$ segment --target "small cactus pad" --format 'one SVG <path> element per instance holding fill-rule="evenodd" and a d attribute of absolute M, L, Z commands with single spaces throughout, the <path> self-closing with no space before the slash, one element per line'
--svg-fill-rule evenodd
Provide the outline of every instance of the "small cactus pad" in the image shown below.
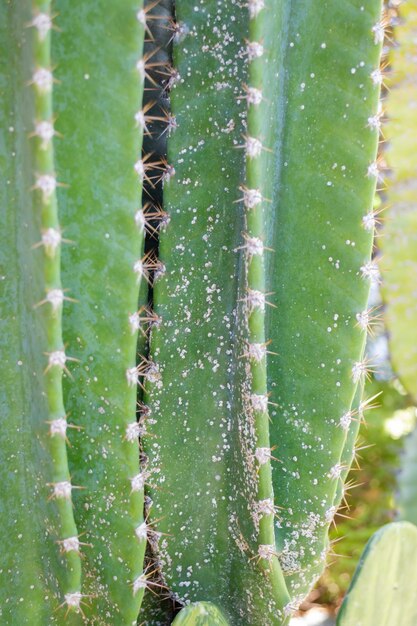
<path fill-rule="evenodd" d="M 229 623 L 219 609 L 213 604 L 209 602 L 199 602 L 188 605 L 186 608 L 182 609 L 173 622 L 171 626 L 229 626 Z"/>
<path fill-rule="evenodd" d="M 395 522 L 384 527 L 375 533 L 366 546 L 349 589 L 341 607 L 337 620 L 337 626 L 415 626 L 417 622 L 417 573 L 415 565 L 417 561 L 417 528 L 409 522 Z"/>

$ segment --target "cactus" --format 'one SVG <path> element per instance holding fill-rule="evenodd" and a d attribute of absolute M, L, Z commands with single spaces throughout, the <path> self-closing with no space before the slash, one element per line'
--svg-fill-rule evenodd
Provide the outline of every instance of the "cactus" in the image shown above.
<path fill-rule="evenodd" d="M 377 624 L 401 624 L 401 626 L 413 626 L 417 621 L 417 606 L 416 577 L 414 565 L 407 568 L 407 564 L 412 564 L 417 556 L 417 528 L 409 522 L 394 522 L 383 527 L 374 534 L 367 544 L 350 587 L 339 612 L 336 626 L 373 626 Z"/>
<path fill-rule="evenodd" d="M 370 320 L 366 297 L 377 270 L 371 259 L 374 217 L 372 203 L 377 180 L 378 102 L 382 75 L 378 66 L 384 27 L 380 0 L 295 3 L 249 0 L 248 5 L 207 0 L 199 5 L 177 0 L 171 16 L 171 3 L 89 0 L 76 7 L 69 0 L 4 1 L 0 6 L 1 167 L 7 184 L 1 187 L 2 360 L 2 449 L 9 478 L 1 496 L 7 545 L 1 556 L 2 621 L 6 624 L 136 624 L 170 624 L 176 610 L 163 596 L 191 606 L 180 612 L 174 623 L 199 623 L 202 608 L 208 612 L 207 623 L 284 625 L 322 570 L 328 545 L 327 532 L 343 492 L 343 480 L 352 458 L 363 379 L 368 368 L 363 349 Z M 173 66 L 165 63 L 173 45 Z"/>
<path fill-rule="evenodd" d="M 417 128 L 417 90 L 415 82 L 415 40 L 417 33 L 417 8 L 415 2 L 403 3 L 400 9 L 400 19 L 395 28 L 395 39 L 399 46 L 392 48 L 390 62 L 392 69 L 389 81 L 390 90 L 387 96 L 385 106 L 388 118 L 384 133 L 388 141 L 384 154 L 391 175 L 387 180 L 387 203 L 390 208 L 385 212 L 386 216 L 381 241 L 383 288 L 382 292 L 385 303 L 385 319 L 390 341 L 390 350 L 393 367 L 405 387 L 417 403 L 417 338 L 415 321 L 417 313 L 417 294 L 416 290 L 417 266 L 417 229 L 415 157 L 417 150 L 417 137 L 413 129 Z"/>
<path fill-rule="evenodd" d="M 228 626 L 228 623 L 215 605 L 207 602 L 201 602 L 197 603 L 192 603 L 182 610 L 180 612 L 173 622 L 173 626 Z"/>
<path fill-rule="evenodd" d="M 2 375 L 5 382 L 2 400 L 3 444 L 9 463 L 10 486 L 2 500 L 2 510 L 10 513 L 9 548 L 1 574 L 13 581 L 2 581 L 2 623 L 54 623 L 60 623 L 65 614 L 76 624 L 97 614 L 104 625 L 107 613 L 120 624 L 132 624 L 137 616 L 143 591 L 143 557 L 147 539 L 141 531 L 144 521 L 136 410 L 136 328 L 131 330 L 128 317 L 137 311 L 138 281 L 132 266 L 142 256 L 143 234 L 134 227 L 134 213 L 141 201 L 140 161 L 141 129 L 135 128 L 134 114 L 140 109 L 144 75 L 134 67 L 142 55 L 144 28 L 136 18 L 138 2 L 113 3 L 87 2 L 78 11 L 67 2 L 58 2 L 59 20 L 47 0 L 1 4 L 1 38 L 2 167 L 9 186 L 2 191 L 2 272 L 7 289 L 2 305 Z M 33 506 L 35 500 L 34 519 L 14 521 Z"/>

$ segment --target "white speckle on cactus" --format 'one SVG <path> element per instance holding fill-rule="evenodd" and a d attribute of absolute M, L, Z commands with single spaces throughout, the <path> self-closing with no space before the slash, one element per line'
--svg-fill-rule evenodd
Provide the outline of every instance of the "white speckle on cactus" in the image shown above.
<path fill-rule="evenodd" d="M 254 87 L 249 87 L 245 86 L 244 89 L 245 89 L 247 102 L 250 105 L 258 106 L 262 101 L 263 99 L 262 91 Z"/>
<path fill-rule="evenodd" d="M 268 515 L 275 515 L 276 511 L 276 507 L 272 498 L 268 498 L 257 502 L 256 504 L 256 508 L 259 516 Z"/>
<path fill-rule="evenodd" d="M 40 41 L 44 41 L 47 35 L 52 27 L 52 22 L 51 18 L 48 14 L 44 13 L 39 13 L 32 19 L 31 26 L 35 27 L 38 32 Z"/>
<path fill-rule="evenodd" d="M 379 131 L 381 127 L 381 116 L 380 114 L 376 114 L 374 115 L 369 117 L 368 120 L 368 127 L 372 129 L 373 130 L 375 130 Z"/>
<path fill-rule="evenodd" d="M 161 179 L 163 183 L 168 183 L 173 176 L 175 176 L 175 169 L 172 165 L 168 164 L 167 164 L 165 170 L 162 175 Z"/>
<path fill-rule="evenodd" d="M 49 69 L 45 68 L 40 68 L 35 71 L 32 78 L 32 82 L 39 91 L 44 93 L 51 91 L 53 83 L 53 74 Z"/>
<path fill-rule="evenodd" d="M 336 513 L 337 509 L 337 507 L 335 506 L 331 506 L 330 508 L 325 511 L 325 519 L 326 523 L 330 523 L 333 519 Z"/>
<path fill-rule="evenodd" d="M 132 492 L 137 492 L 143 490 L 146 481 L 147 475 L 143 472 L 141 472 L 135 476 L 131 479 L 131 488 Z"/>
<path fill-rule="evenodd" d="M 44 120 L 36 123 L 35 126 L 34 134 L 41 139 L 41 143 L 40 147 L 44 150 L 47 148 L 49 143 L 52 139 L 56 133 L 55 132 L 53 124 L 48 121 Z"/>
<path fill-rule="evenodd" d="M 71 498 L 72 486 L 69 481 L 60 481 L 62 482 L 53 483 L 52 485 L 53 489 L 52 498 L 57 499 L 64 499 L 68 500 Z"/>
<path fill-rule="evenodd" d="M 262 544 L 258 546 L 258 554 L 259 558 L 264 559 L 268 561 L 271 561 L 277 554 L 276 549 L 274 545 Z"/>
<path fill-rule="evenodd" d="M 142 574 L 134 580 L 133 585 L 133 594 L 135 595 L 139 590 L 146 589 L 148 585 L 147 580 L 145 574 Z"/>
<path fill-rule="evenodd" d="M 138 175 L 142 183 L 145 176 L 145 166 L 142 160 L 140 158 L 134 165 L 134 169 L 135 171 Z"/>
<path fill-rule="evenodd" d="M 346 431 L 348 430 L 352 421 L 353 415 L 353 411 L 346 411 L 341 417 L 339 421 L 339 424 L 342 429 Z"/>
<path fill-rule="evenodd" d="M 136 421 L 131 423 L 126 426 L 125 437 L 126 441 L 130 442 L 134 442 L 137 441 L 143 430 L 138 422 L 137 423 Z"/>
<path fill-rule="evenodd" d="M 244 195 L 242 199 L 246 208 L 252 209 L 259 205 L 262 201 L 262 196 L 261 192 L 257 189 L 249 189 L 243 186 L 240 188 Z"/>
<path fill-rule="evenodd" d="M 246 154 L 248 158 L 256 158 L 261 155 L 262 149 L 262 144 L 260 140 L 256 138 L 252 137 L 246 137 L 245 144 L 245 148 Z"/>
<path fill-rule="evenodd" d="M 383 74 L 379 68 L 378 68 L 373 71 L 372 72 L 370 76 L 372 81 L 375 86 L 378 86 L 382 84 L 383 80 Z"/>
<path fill-rule="evenodd" d="M 264 395 L 258 394 L 252 394 L 250 397 L 252 407 L 255 411 L 259 411 L 265 413 L 267 412 L 268 408 L 268 397 L 265 393 Z"/>
<path fill-rule="evenodd" d="M 138 71 L 141 78 L 143 81 L 145 78 L 145 62 L 143 58 L 142 58 L 137 61 L 136 66 L 137 71 Z"/>
<path fill-rule="evenodd" d="M 250 311 L 255 309 L 259 309 L 264 312 L 265 306 L 266 301 L 265 298 L 265 294 L 261 292 L 256 290 L 248 289 L 247 295 L 246 297 L 247 305 Z"/>
<path fill-rule="evenodd" d="M 252 19 L 256 17 L 265 6 L 265 4 L 264 0 L 249 0 L 248 3 L 249 14 Z"/>
<path fill-rule="evenodd" d="M 369 177 L 373 177 L 378 178 L 380 173 L 378 165 L 379 164 L 375 161 L 368 166 L 367 172 L 367 176 Z"/>
<path fill-rule="evenodd" d="M 138 540 L 142 541 L 147 539 L 148 530 L 148 526 L 146 522 L 144 520 L 135 530 L 135 534 L 138 539 Z"/>
<path fill-rule="evenodd" d="M 73 536 L 60 541 L 60 543 L 63 551 L 66 552 L 70 552 L 72 551 L 79 552 L 80 546 L 80 542 L 77 536 Z"/>
<path fill-rule="evenodd" d="M 134 218 L 137 226 L 142 233 L 145 227 L 145 219 L 144 214 L 142 209 L 138 209 L 135 214 Z"/>
<path fill-rule="evenodd" d="M 371 212 L 367 213 L 362 219 L 362 223 L 365 230 L 369 232 L 373 232 L 375 228 L 376 222 L 375 213 L 371 211 Z"/>
<path fill-rule="evenodd" d="M 257 343 L 252 343 L 248 344 L 248 357 L 258 362 L 262 361 L 265 357 L 267 352 L 265 344 Z"/>
<path fill-rule="evenodd" d="M 248 41 L 246 50 L 248 57 L 249 60 L 254 60 L 254 59 L 262 57 L 264 50 L 263 45 L 260 43 L 255 41 L 253 42 L 249 42 Z"/>
<path fill-rule="evenodd" d="M 140 9 L 136 14 L 137 19 L 141 25 L 146 26 L 146 13 L 144 9 Z"/>
<path fill-rule="evenodd" d="M 77 613 L 81 610 L 80 606 L 82 602 L 83 595 L 79 592 L 73 592 L 65 594 L 65 602 L 69 608 L 75 609 Z"/>
<path fill-rule="evenodd" d="M 144 267 L 142 261 L 140 259 L 136 261 L 133 266 L 133 270 L 137 275 L 138 279 L 138 283 L 140 279 L 144 274 Z"/>
<path fill-rule="evenodd" d="M 139 312 L 136 312 L 131 315 L 129 315 L 129 322 L 132 334 L 134 333 L 141 328 L 141 322 Z"/>
<path fill-rule="evenodd" d="M 338 463 L 332 467 L 331 468 L 329 472 L 329 477 L 333 479 L 335 479 L 339 478 L 342 472 L 343 468 L 343 466 L 342 465 Z"/>
<path fill-rule="evenodd" d="M 46 299 L 44 299 L 52 305 L 53 312 L 54 311 L 56 311 L 62 304 L 65 298 L 64 296 L 64 292 L 62 289 L 56 288 L 58 289 L 52 289 L 47 292 Z"/>
<path fill-rule="evenodd" d="M 368 279 L 372 282 L 377 283 L 380 281 L 380 273 L 378 265 L 374 261 L 370 261 L 362 265 L 360 269 L 363 278 Z"/>
<path fill-rule="evenodd" d="M 57 185 L 56 177 L 51 174 L 38 175 L 33 189 L 38 189 L 42 192 L 43 200 L 46 201 L 52 196 L 56 189 Z"/>
<path fill-rule="evenodd" d="M 360 329 L 366 331 L 367 331 L 368 328 L 370 323 L 370 315 L 368 309 L 357 314 L 356 315 L 357 323 Z"/>
<path fill-rule="evenodd" d="M 58 418 L 49 422 L 49 432 L 52 437 L 56 435 L 61 437 L 65 439 L 68 425 L 66 418 L 62 417 L 63 418 Z"/>
<path fill-rule="evenodd" d="M 126 370 L 126 377 L 128 384 L 128 385 L 132 387 L 137 385 L 139 380 L 139 375 L 138 371 L 136 367 L 134 367 Z"/>
<path fill-rule="evenodd" d="M 245 248 L 249 257 L 256 256 L 262 256 L 264 253 L 264 246 L 263 242 L 260 238 L 256 237 L 251 237 L 245 234 L 244 237 L 246 242 L 243 248 Z"/>
<path fill-rule="evenodd" d="M 47 254 L 52 257 L 54 256 L 57 249 L 62 241 L 62 236 L 60 231 L 53 228 L 49 228 L 43 232 L 41 237 L 43 245 Z"/>
<path fill-rule="evenodd" d="M 383 43 L 385 35 L 386 21 L 383 19 L 378 22 L 372 27 L 372 32 L 374 36 L 374 43 L 377 45 Z"/>
<path fill-rule="evenodd" d="M 147 380 L 152 383 L 156 383 L 160 381 L 161 377 L 158 366 L 154 363 L 151 363 L 147 368 L 145 374 L 144 374 Z"/>
<path fill-rule="evenodd" d="M 352 370 L 352 377 L 353 381 L 355 384 L 359 382 L 364 376 L 366 376 L 369 370 L 368 366 L 366 361 L 358 361 L 353 365 Z"/>
<path fill-rule="evenodd" d="M 57 350 L 59 351 L 55 351 L 48 354 L 48 367 L 58 367 L 61 369 L 65 369 L 65 365 L 68 358 L 63 350 Z"/>
<path fill-rule="evenodd" d="M 134 118 L 138 126 L 144 130 L 146 130 L 146 122 L 145 113 L 141 110 L 135 114 Z"/>
<path fill-rule="evenodd" d="M 264 465 L 270 461 L 272 457 L 271 453 L 271 449 L 266 447 L 260 447 L 255 450 L 255 457 L 260 465 Z"/>

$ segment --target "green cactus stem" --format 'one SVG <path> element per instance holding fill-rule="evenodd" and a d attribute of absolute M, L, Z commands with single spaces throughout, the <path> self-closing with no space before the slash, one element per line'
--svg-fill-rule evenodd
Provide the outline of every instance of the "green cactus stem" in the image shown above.
<path fill-rule="evenodd" d="M 414 429 L 412 433 L 405 440 L 403 453 L 401 459 L 401 463 L 400 472 L 398 478 L 398 492 L 396 496 L 396 502 L 398 509 L 398 519 L 407 521 L 417 525 L 417 495 L 416 491 L 417 477 L 417 429 Z"/>
<path fill-rule="evenodd" d="M 397 624 L 403 626 L 414 626 L 417 622 L 417 580 L 414 564 L 417 557 L 417 528 L 409 522 L 396 522 L 379 529 L 369 541 L 363 553 L 350 587 L 344 600 L 337 618 L 337 626 L 368 626 Z"/>
<path fill-rule="evenodd" d="M 142 277 L 143 224 L 140 219 L 143 172 L 141 153 L 143 129 L 141 108 L 145 67 L 143 61 L 144 28 L 140 2 L 107 3 L 87 2 L 77 8 L 66 2 L 39 1 L 1 4 L 1 71 L 2 161 L 8 185 L 2 189 L 2 274 L 8 286 L 2 314 L 2 372 L 5 389 L 2 396 L 2 418 L 7 427 L 2 433 L 2 444 L 11 462 L 8 473 L 15 474 L 1 504 L 11 517 L 8 550 L 2 558 L 2 622 L 9 623 L 55 624 L 66 618 L 70 624 L 82 624 L 86 619 L 98 624 L 116 623 L 130 625 L 136 621 L 147 578 L 143 565 L 147 530 L 143 514 L 144 477 L 140 467 L 138 436 L 143 425 L 136 422 L 138 302 L 139 283 Z"/>
<path fill-rule="evenodd" d="M 62 286 L 60 272 L 62 230 L 57 208 L 57 179 L 53 147 L 54 123 L 51 41 L 52 20 L 50 1 L 1 4 L 1 66 L 0 70 L 2 151 L 1 160 L 6 174 L 1 199 L 1 272 L 6 288 L 2 311 L 2 451 L 8 463 L 8 483 L 2 498 L 2 508 L 6 526 L 7 548 L 1 552 L 2 622 L 7 623 L 25 623 L 29 614 L 32 624 L 57 623 L 53 613 L 60 604 L 66 613 L 80 610 L 82 598 L 80 549 L 82 544 L 74 518 L 72 492 L 76 485 L 72 480 L 67 459 L 68 424 L 61 380 L 72 358 L 66 354 L 62 331 L 62 311 L 64 300 L 70 300 Z M 10 528 L 5 520 L 10 517 Z"/>
<path fill-rule="evenodd" d="M 382 18 L 380 2 L 324 3 L 318 8 L 308 3 L 249 2 L 248 9 L 208 2 L 197 11 L 180 1 L 175 4 L 179 35 L 174 42 L 174 67 L 171 71 L 171 107 L 179 129 L 168 139 L 169 175 L 165 177 L 164 203 L 172 221 L 160 238 L 160 254 L 167 273 L 154 284 L 155 311 L 163 322 L 152 332 L 150 373 L 146 387 L 156 437 L 144 446 L 150 458 L 151 519 L 162 519 L 156 526 L 164 534 L 155 550 L 164 582 L 179 601 L 213 600 L 235 624 L 282 623 L 307 592 L 322 569 L 328 541 L 327 530 L 341 497 L 340 478 L 351 460 L 352 448 L 345 454 L 353 414 L 360 402 L 356 394 L 368 367 L 363 355 L 370 313 L 367 309 L 368 286 L 378 271 L 370 259 L 374 231 L 367 226 L 378 175 L 376 160 L 378 131 L 368 123 L 378 112 Z M 216 26 L 219 19 L 228 26 L 222 30 Z M 271 470 L 275 495 L 272 501 Z"/>
<path fill-rule="evenodd" d="M 60 31 L 53 39 L 53 59 L 59 69 L 59 80 L 55 96 L 58 129 L 63 136 L 56 149 L 57 170 L 68 185 L 59 192 L 60 212 L 69 237 L 76 245 L 66 247 L 63 256 L 63 282 L 79 302 L 65 313 L 64 335 L 78 361 L 73 371 L 75 381 L 65 380 L 66 406 L 82 429 L 69 450 L 73 479 L 83 486 L 75 501 L 77 522 L 91 546 L 85 553 L 84 591 L 90 598 L 84 613 L 90 618 L 108 614 L 121 625 L 130 626 L 137 616 L 147 579 L 143 564 L 147 533 L 143 513 L 145 473 L 139 466 L 138 436 L 146 426 L 136 420 L 136 393 L 140 372 L 136 363 L 137 334 L 144 315 L 138 304 L 139 285 L 146 272 L 143 256 L 143 217 L 141 207 L 141 193 L 147 167 L 140 155 L 145 121 L 141 106 L 146 67 L 143 55 L 144 24 L 140 1 L 109 3 L 104 0 L 84 3 L 75 11 L 71 2 L 57 3 Z"/>
<path fill-rule="evenodd" d="M 179 613 L 173 622 L 173 626 L 229 626 L 229 623 L 221 613 L 217 607 L 211 603 L 207 602 L 199 602 L 190 604 Z"/>

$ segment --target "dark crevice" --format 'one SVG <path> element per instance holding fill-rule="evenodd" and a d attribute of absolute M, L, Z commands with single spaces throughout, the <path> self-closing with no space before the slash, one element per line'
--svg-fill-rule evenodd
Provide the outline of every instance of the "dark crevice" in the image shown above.
<path fill-rule="evenodd" d="M 146 310 L 142 313 L 145 334 L 139 338 L 138 367 L 145 362 L 145 369 L 151 361 L 150 354 L 150 337 L 152 326 L 160 322 L 154 311 L 154 283 L 164 268 L 159 259 L 160 232 L 169 224 L 169 216 L 164 209 L 164 182 L 172 173 L 167 162 L 167 143 L 170 133 L 175 130 L 175 121 L 170 112 L 170 89 L 175 79 L 172 51 L 176 30 L 174 0 L 145 0 L 146 30 L 144 51 L 145 69 L 145 87 L 142 110 L 145 115 L 146 126 L 143 142 L 142 158 L 145 168 L 142 199 L 142 206 L 145 228 L 144 255 L 142 260 L 144 272 L 139 299 L 139 312 L 146 301 Z M 150 591 L 158 596 L 157 602 L 165 613 L 172 619 L 183 606 L 178 604 L 167 589 L 157 586 L 163 582 L 157 572 L 159 564 L 156 544 L 152 545 L 157 536 L 157 529 L 152 530 L 149 539 L 145 567 L 156 572 L 149 581 Z M 144 403 L 144 391 L 145 377 L 141 377 L 138 389 L 138 421 L 143 423 L 149 415 L 149 410 Z M 147 519 L 152 502 L 145 487 L 145 519 Z M 147 458 L 140 440 L 140 465 L 145 470 L 147 463 Z"/>

